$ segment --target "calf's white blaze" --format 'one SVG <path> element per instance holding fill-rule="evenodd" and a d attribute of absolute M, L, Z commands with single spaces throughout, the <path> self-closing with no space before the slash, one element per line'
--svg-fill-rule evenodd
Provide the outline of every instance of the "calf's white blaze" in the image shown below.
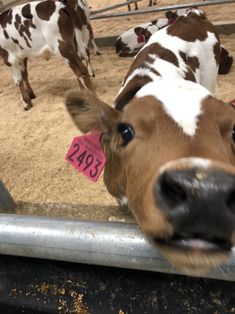
<path fill-rule="evenodd" d="M 197 128 L 197 124 L 198 118 L 202 111 L 201 108 L 201 103 L 210 93 L 207 89 L 200 85 L 189 81 L 182 80 L 177 80 L 163 79 L 165 80 L 160 80 L 146 84 L 143 88 L 138 91 L 136 95 L 137 98 L 148 96 L 153 96 L 162 103 L 163 108 L 168 115 L 181 127 L 184 133 L 190 136 L 194 136 Z"/>

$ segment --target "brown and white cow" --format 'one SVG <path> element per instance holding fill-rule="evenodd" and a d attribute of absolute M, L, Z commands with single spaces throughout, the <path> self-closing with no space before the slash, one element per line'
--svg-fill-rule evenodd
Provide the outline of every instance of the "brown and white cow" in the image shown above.
<path fill-rule="evenodd" d="M 235 243 L 235 112 L 231 105 L 216 98 L 217 78 L 220 55 L 220 41 L 215 28 L 205 17 L 201 10 L 192 9 L 185 15 L 178 18 L 176 22 L 154 34 L 136 57 L 127 74 L 115 102 L 115 109 L 108 105 L 91 93 L 84 91 L 68 94 L 66 102 L 68 110 L 80 130 L 86 133 L 94 129 L 103 133 L 102 139 L 107 159 L 104 176 L 104 180 L 108 190 L 121 204 L 127 204 L 132 211 L 139 225 L 150 240 L 165 256 L 173 265 L 188 274 L 199 274 L 225 262 L 233 254 Z"/>
<path fill-rule="evenodd" d="M 32 2 L 14 7 L 4 12 L 0 16 L 0 55 L 5 63 L 11 71 L 12 76 L 22 95 L 24 108 L 26 110 L 30 109 L 32 105 L 31 99 L 35 99 L 35 95 L 28 81 L 27 65 L 27 61 L 29 57 L 43 56 L 47 58 L 52 54 L 61 57 L 70 67 L 76 76 L 81 87 L 84 88 L 92 89 L 92 86 L 88 71 L 87 66 L 83 64 L 82 59 L 85 59 L 86 63 L 90 65 L 88 50 L 88 45 L 91 29 L 89 22 L 89 9 L 84 0 L 68 0 L 65 4 L 61 2 L 48 1 Z M 94 71 L 91 69 L 91 76 Z"/>
<path fill-rule="evenodd" d="M 159 18 L 159 19 L 144 23 L 129 29 L 121 34 L 117 39 L 115 44 L 116 52 L 120 57 L 132 57 L 136 55 L 139 51 L 148 41 L 151 36 L 156 32 L 170 24 L 174 23 L 177 18 L 182 15 L 186 13 L 188 9 L 179 9 L 175 12 L 171 11 L 167 11 L 165 14 L 166 18 Z M 221 51 L 219 69 L 219 74 L 227 74 L 230 70 L 233 63 L 233 58 L 230 54 L 228 50 L 221 44 Z"/>

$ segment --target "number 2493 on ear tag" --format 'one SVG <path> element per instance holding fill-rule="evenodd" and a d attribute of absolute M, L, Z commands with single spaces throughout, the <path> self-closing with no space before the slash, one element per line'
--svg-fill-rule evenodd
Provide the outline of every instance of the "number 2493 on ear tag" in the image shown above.
<path fill-rule="evenodd" d="M 82 173 L 89 178 L 94 182 L 97 181 L 104 167 L 106 160 L 106 158 L 101 146 L 100 141 L 101 133 L 95 133 L 77 137 L 74 138 L 70 147 L 65 157 L 66 161 L 75 167 L 78 171 Z"/>

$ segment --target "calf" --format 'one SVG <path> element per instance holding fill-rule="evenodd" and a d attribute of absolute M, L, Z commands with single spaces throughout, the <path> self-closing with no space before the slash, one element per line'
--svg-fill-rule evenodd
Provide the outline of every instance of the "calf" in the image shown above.
<path fill-rule="evenodd" d="M 166 11 L 166 18 L 162 18 L 149 22 L 141 24 L 135 27 L 129 29 L 118 37 L 115 45 L 116 49 L 116 53 L 117 53 L 119 57 L 134 57 L 139 51 L 148 41 L 152 34 L 153 34 L 164 27 L 173 23 L 180 16 L 186 13 L 188 9 L 179 9 L 175 12 L 171 11 Z M 233 62 L 233 58 L 230 54 L 228 50 L 223 46 L 221 46 L 221 52 L 219 68 L 219 74 L 227 74 L 231 68 Z"/>
<path fill-rule="evenodd" d="M 87 5 L 83 0 L 68 0 L 66 3 L 50 1 L 32 2 L 22 5 L 17 6 L 0 14 L 0 56 L 2 56 L 4 62 L 10 69 L 12 76 L 22 95 L 24 109 L 27 110 L 32 107 L 31 99 L 35 99 L 35 95 L 28 81 L 27 64 L 28 57 L 42 56 L 47 57 L 51 54 L 61 57 L 70 67 L 76 76 L 81 87 L 91 89 L 92 87 L 87 68 L 81 60 L 84 59 L 89 63 L 88 47 L 89 33 Z"/>
<path fill-rule="evenodd" d="M 192 9 L 186 14 L 178 18 L 176 22 L 152 35 L 149 41 L 136 57 L 127 74 L 115 101 L 114 109 L 88 91 L 75 92 L 68 95 L 66 102 L 68 110 L 80 130 L 84 132 L 98 130 L 103 134 L 102 141 L 107 159 L 104 175 L 104 181 L 109 192 L 122 204 L 127 204 L 132 211 L 140 227 L 150 240 L 165 256 L 173 265 L 188 274 L 200 274 L 225 262 L 229 257 L 235 244 L 235 112 L 231 105 L 216 98 L 217 76 L 220 57 L 220 41 L 215 28 L 205 17 L 201 10 Z"/>
<path fill-rule="evenodd" d="M 116 53 L 121 57 L 131 57 L 135 56 L 138 52 L 144 45 L 149 39 L 151 35 L 160 29 L 174 22 L 178 16 L 177 12 L 167 11 L 166 14 L 166 18 L 162 18 L 149 22 L 141 24 L 135 27 L 129 29 L 118 37 L 115 45 L 116 47 Z"/>

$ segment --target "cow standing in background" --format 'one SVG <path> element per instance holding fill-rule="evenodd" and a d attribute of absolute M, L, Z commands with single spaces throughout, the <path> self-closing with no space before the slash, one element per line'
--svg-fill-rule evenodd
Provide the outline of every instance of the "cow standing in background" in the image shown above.
<path fill-rule="evenodd" d="M 102 141 L 106 154 L 107 162 L 105 166 L 104 179 L 108 191 L 123 205 L 128 205 L 141 228 L 155 247 L 160 250 L 173 266 L 190 275 L 198 275 L 226 262 L 235 248 L 235 112 L 233 106 L 216 98 L 218 71 L 220 61 L 221 45 L 216 28 L 206 18 L 202 10 L 191 9 L 172 24 L 153 34 L 148 42 L 137 55 L 132 63 L 115 100 L 113 108 L 88 91 L 70 93 L 67 98 L 66 105 L 75 123 L 82 132 L 86 133 L 94 129 L 102 133 Z"/>
<path fill-rule="evenodd" d="M 43 56 L 47 58 L 52 54 L 61 58 L 68 64 L 77 77 L 80 87 L 83 88 L 93 89 L 92 86 L 87 66 L 83 64 L 82 59 L 85 59 L 87 65 L 90 66 L 90 75 L 94 74 L 90 64 L 88 49 L 88 44 L 91 30 L 89 22 L 89 9 L 84 0 L 68 0 L 65 4 L 61 2 L 48 0 L 49 1 L 32 2 L 14 7 L 0 14 L 0 54 L 5 64 L 10 70 L 13 78 L 21 93 L 23 102 L 24 109 L 27 110 L 32 107 L 32 100 L 36 97 L 28 81 L 27 64 L 28 57 L 34 57 Z"/>

